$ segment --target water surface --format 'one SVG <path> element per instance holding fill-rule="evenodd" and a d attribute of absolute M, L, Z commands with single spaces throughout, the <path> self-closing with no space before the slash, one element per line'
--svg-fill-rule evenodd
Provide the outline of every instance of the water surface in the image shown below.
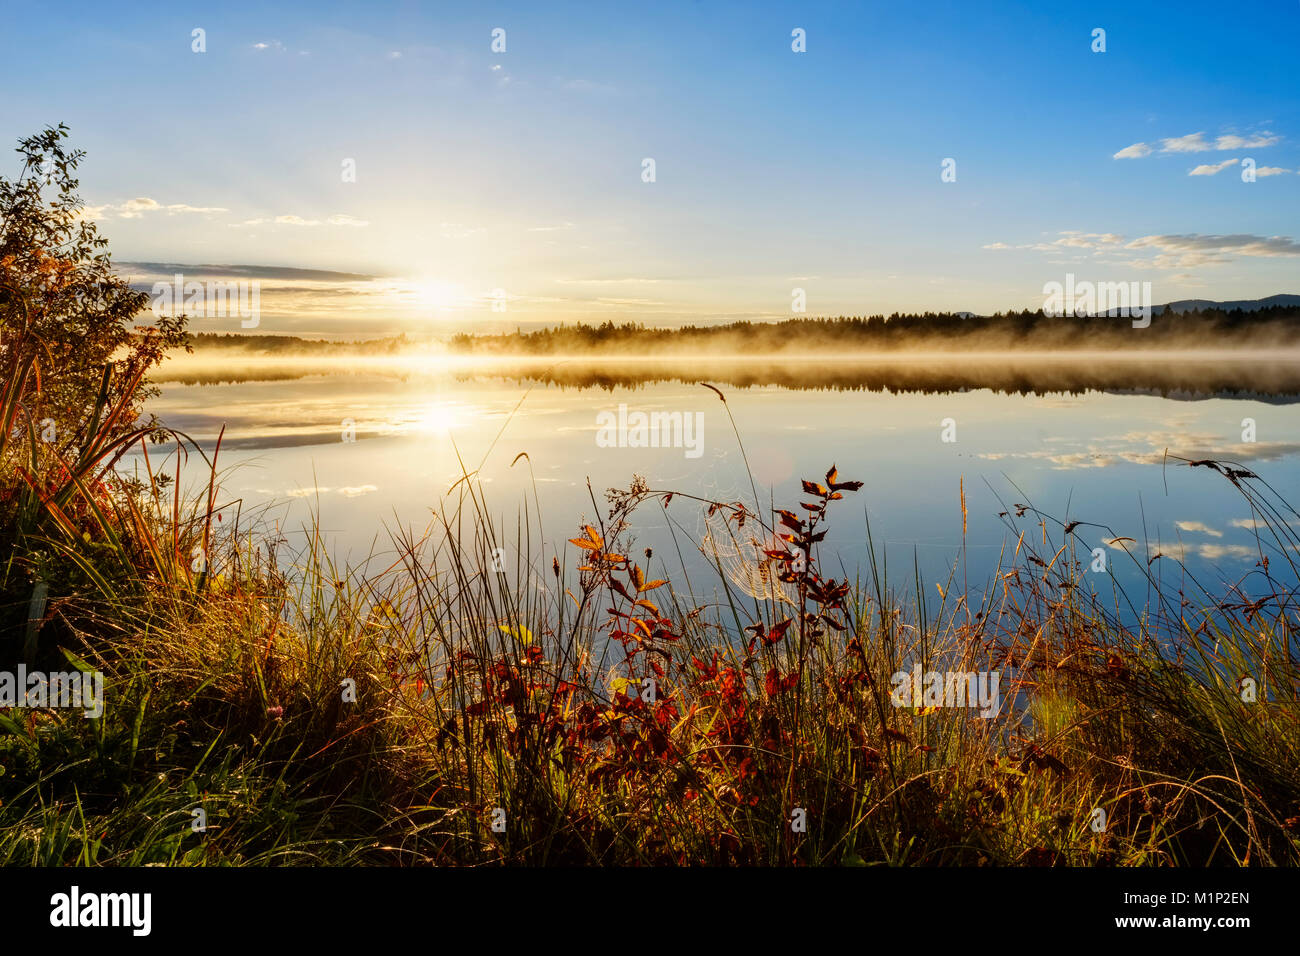
<path fill-rule="evenodd" d="M 911 585 L 914 561 L 926 581 L 944 581 L 960 555 L 967 580 L 982 583 L 1022 532 L 1060 542 L 1063 522 L 1082 522 L 1075 535 L 1082 550 L 1105 548 L 1109 571 L 1132 585 L 1153 554 L 1152 570 L 1176 584 L 1179 558 L 1203 583 L 1243 582 L 1248 594 L 1263 587 L 1255 573 L 1262 554 L 1249 505 L 1223 476 L 1176 459 L 1231 459 L 1258 473 L 1284 494 L 1298 487 L 1300 362 L 1287 355 L 926 356 L 851 359 L 511 359 L 494 361 L 428 356 L 327 361 L 219 353 L 169 361 L 152 412 L 210 450 L 223 426 L 224 500 L 246 515 L 258 513 L 293 540 L 316 511 L 330 547 L 354 562 L 388 547 L 385 528 L 425 529 L 465 471 L 473 472 L 499 528 L 509 529 L 511 561 L 520 512 L 526 504 L 545 541 L 533 553 L 577 563 L 568 538 L 607 507 L 602 494 L 642 476 L 651 488 L 749 505 L 795 507 L 803 478 L 820 480 L 830 466 L 866 486 L 837 504 L 822 556 L 824 567 L 852 576 L 866 571 L 866 525 L 894 583 Z M 709 529 L 700 507 L 680 497 L 665 511 L 651 503 L 639 512 L 637 548 L 653 548 L 656 577 L 701 570 L 695 545 Z M 698 414 L 702 431 L 696 448 L 604 447 L 597 443 L 599 414 L 625 412 Z"/>

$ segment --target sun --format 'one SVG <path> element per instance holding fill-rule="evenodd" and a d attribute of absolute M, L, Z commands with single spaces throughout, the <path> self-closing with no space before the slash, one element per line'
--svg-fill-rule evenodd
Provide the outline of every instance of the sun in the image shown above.
<path fill-rule="evenodd" d="M 443 279 L 423 278 L 412 282 L 410 286 L 411 296 L 417 308 L 426 311 L 431 311 L 455 308 L 459 306 L 463 299 L 463 290 L 455 283 Z"/>

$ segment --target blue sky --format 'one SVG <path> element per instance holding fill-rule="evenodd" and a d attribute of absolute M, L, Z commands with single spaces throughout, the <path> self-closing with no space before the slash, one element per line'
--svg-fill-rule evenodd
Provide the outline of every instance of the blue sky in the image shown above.
<path fill-rule="evenodd" d="M 262 301 L 276 303 L 262 331 L 486 328 L 532 322 L 606 318 L 665 324 L 790 316 L 793 289 L 804 289 L 809 314 L 1039 307 L 1047 281 L 1151 281 L 1154 299 L 1253 297 L 1300 290 L 1300 92 L 1295 51 L 1300 3 L 1039 4 L 695 4 L 180 4 L 10 6 L 0 47 L 0 130 L 7 142 L 62 121 L 87 153 L 81 191 L 124 271 L 141 282 L 198 264 L 267 266 Z M 286 270 L 326 270 L 360 275 L 286 278 Z M 792 29 L 806 30 L 806 53 L 792 52 Z M 941 182 L 943 159 L 956 160 L 956 182 Z M 492 29 L 505 29 L 506 52 L 492 52 Z M 206 53 L 192 52 L 193 29 L 205 30 Z M 642 159 L 655 159 L 655 182 L 642 182 Z M 1106 52 L 1093 53 L 1093 29 L 1105 29 Z M 343 160 L 355 160 L 356 182 L 343 182 Z M 506 315 L 490 311 L 494 291 L 506 301 Z M 1263 174 L 1243 183 L 1243 159 Z"/>

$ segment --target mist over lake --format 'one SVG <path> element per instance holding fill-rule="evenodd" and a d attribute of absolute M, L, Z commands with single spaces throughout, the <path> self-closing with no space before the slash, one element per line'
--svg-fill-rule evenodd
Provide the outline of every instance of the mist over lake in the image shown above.
<path fill-rule="evenodd" d="M 1063 525 L 1077 520 L 1076 549 L 1086 565 L 1099 547 L 1120 584 L 1137 587 L 1146 568 L 1172 583 L 1182 573 L 1173 558 L 1206 582 L 1240 583 L 1247 594 L 1268 546 L 1257 541 L 1251 510 L 1229 482 L 1187 460 L 1228 459 L 1258 472 L 1280 491 L 1296 487 L 1299 444 L 1292 425 L 1300 392 L 1300 363 L 1286 354 L 1122 356 L 859 356 L 839 361 L 742 356 L 701 359 L 542 359 L 415 356 L 284 359 L 198 353 L 169 360 L 159 376 L 163 392 L 149 410 L 209 450 L 224 426 L 220 461 L 225 497 L 283 534 L 290 554 L 317 510 L 325 539 L 343 561 L 381 563 L 389 545 L 384 528 L 428 529 L 432 510 L 452 508 L 457 481 L 468 471 L 503 528 L 513 528 L 527 507 L 543 533 L 546 553 L 563 555 L 577 526 L 606 508 L 604 493 L 643 476 L 651 488 L 753 506 L 754 494 L 727 410 L 734 418 L 763 509 L 790 507 L 804 480 L 832 466 L 865 482 L 858 517 L 840 521 L 823 544 L 823 561 L 867 577 L 867 521 L 880 559 L 911 582 L 914 559 L 927 588 L 946 581 L 958 561 L 973 586 L 980 587 L 1015 548 L 1020 532 L 1061 541 Z M 700 416 L 699 447 L 599 447 L 597 419 L 622 407 L 634 412 Z M 699 570 L 698 541 L 710 530 L 702 508 L 682 500 L 667 510 L 640 512 L 638 546 L 649 546 L 669 566 Z M 969 517 L 963 552 L 961 491 Z M 716 385 L 726 397 L 725 405 L 701 381 Z"/>

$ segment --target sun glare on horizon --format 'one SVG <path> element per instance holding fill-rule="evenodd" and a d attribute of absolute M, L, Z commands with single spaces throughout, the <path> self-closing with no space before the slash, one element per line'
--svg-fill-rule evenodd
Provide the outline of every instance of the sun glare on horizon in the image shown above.
<path fill-rule="evenodd" d="M 463 309 L 467 301 L 467 296 L 464 289 L 460 284 L 444 279 L 433 277 L 419 277 L 396 283 L 390 293 L 393 299 L 425 316 L 436 318 L 441 313 Z"/>

